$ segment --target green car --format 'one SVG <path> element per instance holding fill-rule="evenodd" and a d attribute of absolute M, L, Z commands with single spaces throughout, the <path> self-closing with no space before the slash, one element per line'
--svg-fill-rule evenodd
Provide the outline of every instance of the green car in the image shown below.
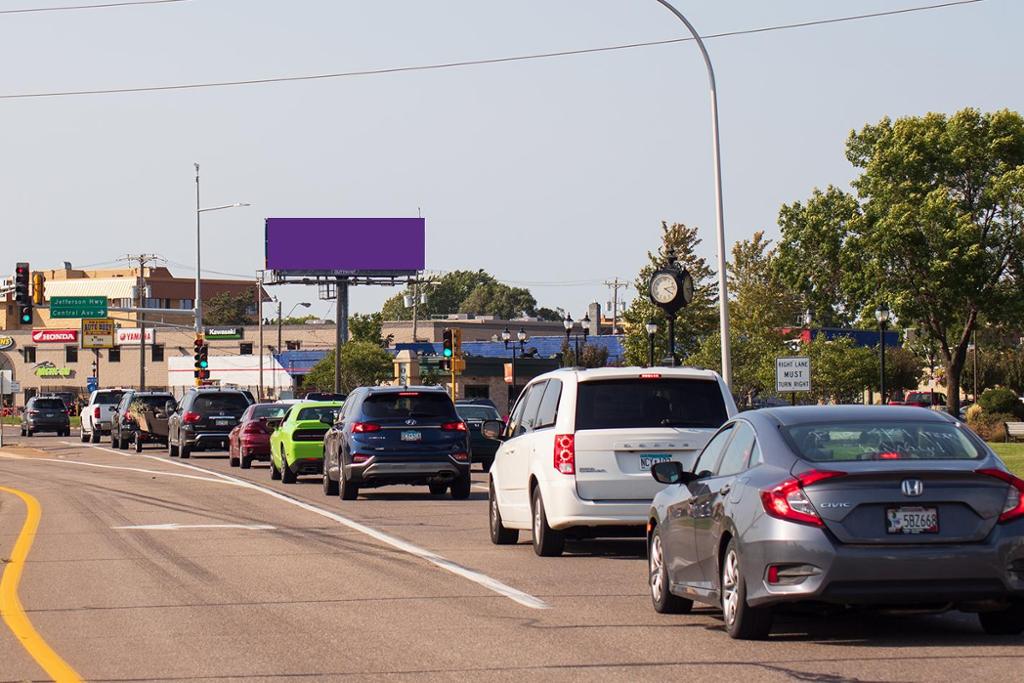
<path fill-rule="evenodd" d="M 271 454 L 270 459 L 271 479 L 293 484 L 299 475 L 313 474 L 322 475 L 324 436 L 344 403 L 337 401 L 331 402 L 304 402 L 293 405 L 270 437 Z"/>

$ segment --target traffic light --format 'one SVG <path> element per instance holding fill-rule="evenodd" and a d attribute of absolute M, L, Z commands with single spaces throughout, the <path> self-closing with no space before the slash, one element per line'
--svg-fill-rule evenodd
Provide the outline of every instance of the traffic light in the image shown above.
<path fill-rule="evenodd" d="M 452 328 L 446 328 L 443 330 L 442 353 L 441 368 L 447 370 L 451 368 L 451 360 L 454 355 L 454 336 Z"/>
<path fill-rule="evenodd" d="M 462 334 L 460 328 L 451 328 L 452 340 L 452 351 L 453 349 L 452 357 L 456 359 L 461 358 L 462 350 Z"/>
<path fill-rule="evenodd" d="M 15 277 L 15 300 L 19 313 L 19 323 L 25 325 L 30 325 L 33 321 L 33 304 L 30 289 L 31 277 L 29 263 L 17 263 Z"/>
<path fill-rule="evenodd" d="M 41 272 L 37 272 L 32 275 L 32 298 L 33 304 L 38 306 L 45 304 L 45 277 Z"/>
<path fill-rule="evenodd" d="M 197 335 L 194 344 L 194 378 L 198 381 L 207 380 L 210 375 L 209 371 L 208 346 L 201 335 Z"/>

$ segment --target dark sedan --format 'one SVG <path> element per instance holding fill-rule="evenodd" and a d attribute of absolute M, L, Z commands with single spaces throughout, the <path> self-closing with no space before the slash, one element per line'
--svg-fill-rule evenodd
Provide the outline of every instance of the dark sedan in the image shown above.
<path fill-rule="evenodd" d="M 675 462 L 659 463 L 651 472 L 659 482 L 669 484 L 653 501 L 648 529 L 650 593 L 657 612 L 688 612 L 696 601 L 722 607 L 726 629 L 733 638 L 760 639 L 769 635 L 775 606 L 789 603 L 826 604 L 918 612 L 952 609 L 978 613 L 983 630 L 991 634 L 1018 634 L 1024 631 L 1024 485 L 974 433 L 945 414 L 918 408 L 838 406 L 770 409 L 748 412 L 730 421 L 710 440 L 689 473 Z"/>
<path fill-rule="evenodd" d="M 472 461 L 480 463 L 484 472 L 489 471 L 493 463 L 500 441 L 488 439 L 481 434 L 481 427 L 484 421 L 491 420 L 501 420 L 501 416 L 495 407 L 484 404 L 471 404 L 456 402 L 456 410 L 458 414 L 465 422 L 468 428 L 470 437 Z"/>

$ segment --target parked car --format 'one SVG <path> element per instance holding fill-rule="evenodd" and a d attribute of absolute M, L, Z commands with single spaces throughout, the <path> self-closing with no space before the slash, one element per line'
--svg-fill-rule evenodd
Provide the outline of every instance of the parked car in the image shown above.
<path fill-rule="evenodd" d="M 230 466 L 235 467 L 239 466 L 243 469 L 250 469 L 252 461 L 270 461 L 270 436 L 292 404 L 283 402 L 250 405 L 243 414 L 238 423 L 229 435 L 229 452 Z"/>
<path fill-rule="evenodd" d="M 350 394 L 336 422 L 329 431 L 324 442 L 323 486 L 325 495 L 339 495 L 342 500 L 355 500 L 361 488 L 401 484 L 427 486 L 433 495 L 442 495 L 449 489 L 453 499 L 467 499 L 470 494 L 470 449 L 467 426 L 459 417 L 446 391 L 438 387 L 361 387 Z"/>
<path fill-rule="evenodd" d="M 473 406 L 488 406 L 498 411 L 498 407 L 490 398 L 464 398 L 462 399 L 457 399 L 455 402 L 457 408 L 462 405 Z"/>
<path fill-rule="evenodd" d="M 665 613 L 688 613 L 694 600 L 723 608 L 726 631 L 734 638 L 759 639 L 769 636 L 774 608 L 781 604 L 833 605 L 935 611 L 953 608 L 978 613 L 982 627 L 990 634 L 1018 634 L 1024 631 L 1024 485 L 973 432 L 943 413 L 912 408 L 849 406 L 811 407 L 751 411 L 727 423 L 709 442 L 692 468 L 675 462 L 656 464 L 652 476 L 668 486 L 653 499 L 648 530 L 650 591 L 655 610 Z"/>
<path fill-rule="evenodd" d="M 893 399 L 888 402 L 888 405 L 897 405 L 937 409 L 942 410 L 947 406 L 945 393 L 930 391 L 911 391 L 906 393 L 903 400 Z"/>
<path fill-rule="evenodd" d="M 110 434 L 111 428 L 111 417 L 115 408 L 124 396 L 125 390 L 121 389 L 104 389 L 93 391 L 90 395 L 88 403 L 83 407 L 80 413 L 80 438 L 82 442 L 99 443 L 102 435 Z"/>
<path fill-rule="evenodd" d="M 21 416 L 21 436 L 30 437 L 39 432 L 53 432 L 60 436 L 70 436 L 70 421 L 68 415 L 67 408 L 62 399 L 55 396 L 44 396 L 30 397 Z"/>
<path fill-rule="evenodd" d="M 481 425 L 488 420 L 501 420 L 501 415 L 493 405 L 456 401 L 455 405 L 457 414 L 466 422 L 470 434 L 471 454 L 472 461 L 480 463 L 483 471 L 487 472 L 491 468 L 498 445 L 497 441 L 484 437 L 481 432 Z"/>
<path fill-rule="evenodd" d="M 643 536 L 651 501 L 662 487 L 648 474 L 654 463 L 672 461 L 689 468 L 706 442 L 737 410 L 730 393 L 719 375 L 712 371 L 682 368 L 634 368 L 564 369 L 541 375 L 526 386 L 511 413 L 507 426 L 492 420 L 483 425 L 483 434 L 501 440 L 490 475 L 489 518 L 491 541 L 496 544 L 515 544 L 520 530 L 532 530 L 534 551 L 541 556 L 560 556 L 567 538 L 631 535 Z"/>
<path fill-rule="evenodd" d="M 287 484 L 294 483 L 299 475 L 315 474 L 320 475 L 323 470 L 323 441 L 329 426 L 334 424 L 336 415 L 343 404 L 337 400 L 329 402 L 304 402 L 291 407 L 270 436 L 270 460 L 271 478 Z"/>
<path fill-rule="evenodd" d="M 153 440 L 153 436 L 140 432 L 139 425 L 140 413 L 149 409 L 160 415 L 165 414 L 167 401 L 174 402 L 174 395 L 168 392 L 141 392 L 133 390 L 127 390 L 123 395 L 120 402 L 116 405 L 111 415 L 111 425 L 110 430 L 112 446 L 116 449 L 126 449 L 137 438 Z"/>
<path fill-rule="evenodd" d="M 230 433 L 251 403 L 246 393 L 236 390 L 208 389 L 193 389 L 186 394 L 176 406 L 169 406 L 168 433 L 168 449 L 170 457 L 188 458 L 193 451 L 227 450 Z"/>

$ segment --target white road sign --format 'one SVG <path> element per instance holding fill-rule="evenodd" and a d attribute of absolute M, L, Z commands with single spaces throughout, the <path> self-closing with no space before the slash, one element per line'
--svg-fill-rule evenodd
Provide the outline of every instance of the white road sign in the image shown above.
<path fill-rule="evenodd" d="M 776 359 L 776 393 L 793 392 L 806 392 L 811 390 L 811 374 L 810 359 L 806 357 L 782 357 Z"/>

